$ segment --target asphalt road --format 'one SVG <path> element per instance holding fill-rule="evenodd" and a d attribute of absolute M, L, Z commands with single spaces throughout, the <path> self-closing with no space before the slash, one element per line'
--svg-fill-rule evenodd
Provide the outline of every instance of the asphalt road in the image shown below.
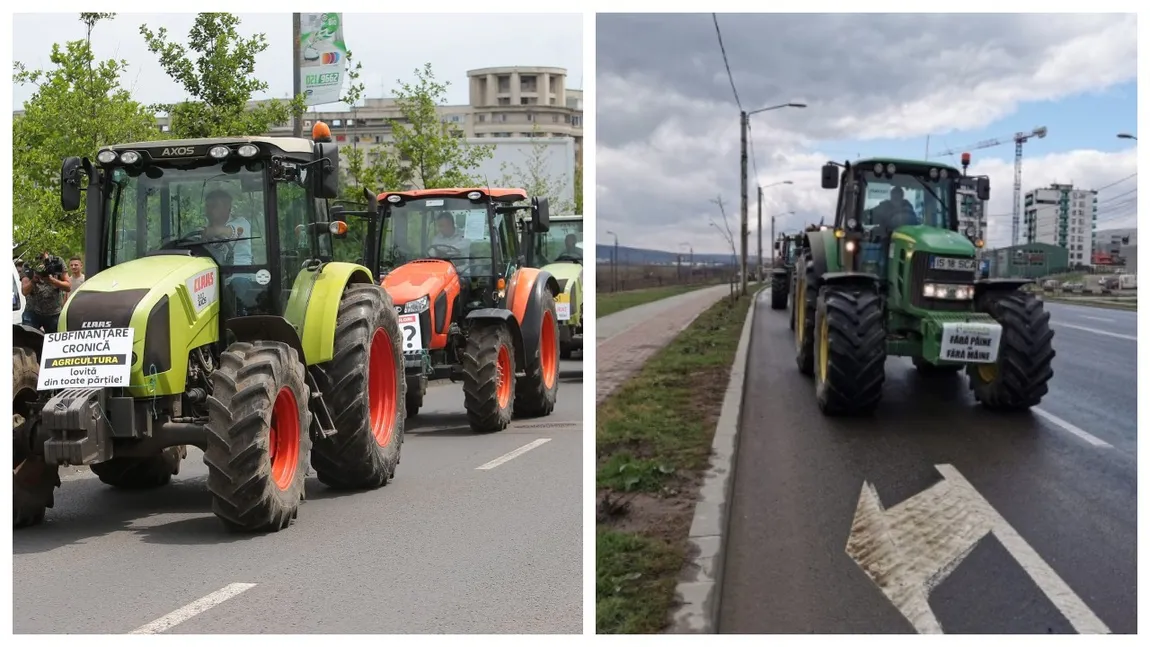
<path fill-rule="evenodd" d="M 920 379 L 907 359 L 889 359 L 883 405 L 872 419 L 831 419 L 817 411 L 812 380 L 798 373 L 785 311 L 771 311 L 766 291 L 758 298 L 743 409 L 719 629 L 722 633 L 910 633 L 929 630 L 931 616 L 944 633 L 1073 633 L 1077 631 L 1136 632 L 1136 313 L 1049 304 L 1055 331 L 1055 376 L 1039 413 L 1000 415 L 983 410 L 971 397 L 964 376 Z M 897 591 L 899 582 L 920 584 Z"/>
<path fill-rule="evenodd" d="M 214 593 L 205 610 L 166 630 L 173 633 L 582 633 L 582 362 L 562 362 L 558 406 L 550 417 L 516 422 L 504 432 L 475 436 L 466 425 L 460 385 L 432 385 L 419 416 L 409 421 L 402 459 L 393 482 L 380 490 L 350 494 L 334 493 L 312 478 L 297 522 L 286 530 L 261 536 L 230 535 L 211 512 L 202 455 L 193 449 L 171 486 L 140 494 L 113 490 L 85 472 L 67 476 L 44 525 L 13 533 L 14 629 L 16 633 L 129 633 L 174 613 L 177 621 L 191 613 L 180 609 Z M 489 469 L 476 469 L 539 439 L 549 440 Z"/>

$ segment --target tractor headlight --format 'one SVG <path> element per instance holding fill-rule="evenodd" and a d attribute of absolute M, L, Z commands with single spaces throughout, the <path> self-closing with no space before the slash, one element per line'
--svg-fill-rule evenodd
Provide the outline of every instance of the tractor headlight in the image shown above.
<path fill-rule="evenodd" d="M 115 161 L 117 156 L 115 152 L 110 150 L 104 150 L 99 152 L 97 156 L 97 160 L 102 164 L 110 164 Z"/>
<path fill-rule="evenodd" d="M 417 299 L 407 302 L 404 306 L 404 314 L 419 314 L 429 309 L 429 296 L 425 295 Z"/>
<path fill-rule="evenodd" d="M 854 218 L 849 218 L 846 223 L 846 228 L 852 230 L 856 229 L 858 225 L 858 221 Z"/>
<path fill-rule="evenodd" d="M 126 151 L 120 155 L 121 162 L 127 165 L 132 165 L 136 163 L 140 160 L 140 154 L 134 151 Z"/>
<path fill-rule="evenodd" d="M 238 149 L 238 154 L 243 157 L 248 158 L 255 156 L 259 151 L 258 147 L 254 145 L 250 144 L 245 144 Z"/>
<path fill-rule="evenodd" d="M 973 285 L 940 284 L 934 283 L 925 283 L 923 287 L 923 296 L 927 298 L 954 300 L 971 300 L 973 297 Z"/>
<path fill-rule="evenodd" d="M 231 152 L 229 148 L 225 146 L 219 145 L 221 146 L 214 146 L 209 150 L 209 154 L 212 158 L 217 159 L 222 159 L 227 157 Z"/>
<path fill-rule="evenodd" d="M 856 243 L 853 241 L 847 241 L 845 244 L 845 248 L 847 252 L 851 252 L 852 253 L 856 251 Z"/>

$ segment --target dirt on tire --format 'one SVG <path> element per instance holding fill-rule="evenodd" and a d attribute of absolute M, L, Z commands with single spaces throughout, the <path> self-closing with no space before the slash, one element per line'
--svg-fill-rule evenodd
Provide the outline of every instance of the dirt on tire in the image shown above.
<path fill-rule="evenodd" d="M 303 497 L 311 444 L 309 429 L 312 415 L 308 407 L 310 392 L 305 381 L 304 366 L 295 349 L 281 341 L 234 342 L 221 356 L 219 368 L 211 375 L 213 393 L 208 398 L 209 417 L 204 461 L 208 469 L 208 488 L 211 493 L 213 512 L 232 530 L 248 532 L 279 531 L 289 526 L 296 517 Z M 277 485 L 273 471 L 271 443 L 273 408 L 285 388 L 295 398 L 294 421 L 285 421 L 280 424 L 299 424 L 298 455 L 291 481 L 284 488 Z"/>
<path fill-rule="evenodd" d="M 324 378 L 321 388 L 334 419 L 336 434 L 318 439 L 312 445 L 312 464 L 320 481 L 334 489 L 372 489 L 384 486 L 394 476 L 400 457 L 404 429 L 407 384 L 397 314 L 389 296 L 383 288 L 370 284 L 352 284 L 347 287 L 341 300 L 337 317 L 333 358 L 320 367 Z M 394 409 L 388 409 L 385 402 L 377 402 L 391 420 L 381 418 L 383 445 L 374 427 L 371 376 L 373 352 L 384 350 L 390 354 L 392 373 L 387 396 L 393 399 Z M 374 348 L 377 343 L 388 343 L 387 349 Z"/>

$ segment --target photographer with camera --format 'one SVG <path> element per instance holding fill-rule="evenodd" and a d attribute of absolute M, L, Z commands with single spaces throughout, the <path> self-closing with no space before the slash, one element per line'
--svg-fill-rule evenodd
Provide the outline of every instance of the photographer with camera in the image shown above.
<path fill-rule="evenodd" d="M 64 295 L 71 291 L 71 284 L 67 279 L 64 261 L 45 250 L 41 255 L 37 264 L 27 264 L 24 270 L 22 280 L 22 291 L 28 300 L 24 316 L 25 324 L 48 333 L 57 332 L 59 318 L 64 302 Z"/>

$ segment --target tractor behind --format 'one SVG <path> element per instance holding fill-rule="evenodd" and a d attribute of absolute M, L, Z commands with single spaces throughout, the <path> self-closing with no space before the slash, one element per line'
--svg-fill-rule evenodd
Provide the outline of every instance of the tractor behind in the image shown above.
<path fill-rule="evenodd" d="M 363 265 L 333 262 L 331 244 L 348 230 L 345 222 L 328 218 L 327 201 L 338 194 L 339 155 L 325 123 L 313 130 L 313 138 L 242 137 L 146 142 L 103 147 L 96 162 L 70 157 L 63 163 L 61 200 L 64 211 L 76 210 L 86 192 L 86 259 L 92 275 L 67 300 L 56 335 L 14 325 L 14 526 L 36 525 L 53 504 L 60 465 L 87 465 L 103 483 L 130 490 L 167 485 L 192 445 L 203 449 L 214 513 L 232 530 L 277 532 L 297 518 L 310 462 L 320 481 L 333 488 L 356 490 L 382 487 L 394 476 L 403 439 L 404 391 L 400 330 L 392 302 Z"/>
<path fill-rule="evenodd" d="M 829 163 L 822 168 L 822 187 L 839 190 L 834 228 L 812 227 L 805 232 L 796 266 L 795 297 L 793 303 L 797 367 L 805 374 L 814 374 L 818 405 L 826 415 L 872 412 L 881 400 L 887 356 L 909 356 L 917 370 L 925 374 L 965 371 L 975 398 L 991 410 L 1021 410 L 1037 405 L 1048 391 L 1054 353 L 1048 315 L 1035 295 L 1023 290 L 1029 279 L 979 279 L 976 252 L 982 244 L 973 231 L 958 232 L 956 185 L 974 182 L 979 200 L 989 199 L 989 181 L 986 177 L 966 178 L 952 167 L 920 161 L 889 159 L 870 159 L 844 164 Z"/>
<path fill-rule="evenodd" d="M 529 247 L 532 251 L 527 264 L 532 267 L 539 267 L 556 278 L 561 291 L 556 297 L 557 314 L 560 327 L 560 353 L 562 359 L 570 359 L 575 351 L 582 352 L 583 344 L 583 241 L 583 215 L 552 216 L 549 232 L 534 236 L 535 244 Z"/>
<path fill-rule="evenodd" d="M 788 298 L 794 277 L 794 265 L 801 234 L 780 234 L 774 244 L 776 253 L 774 265 L 771 269 L 771 308 L 777 310 L 786 309 Z"/>

